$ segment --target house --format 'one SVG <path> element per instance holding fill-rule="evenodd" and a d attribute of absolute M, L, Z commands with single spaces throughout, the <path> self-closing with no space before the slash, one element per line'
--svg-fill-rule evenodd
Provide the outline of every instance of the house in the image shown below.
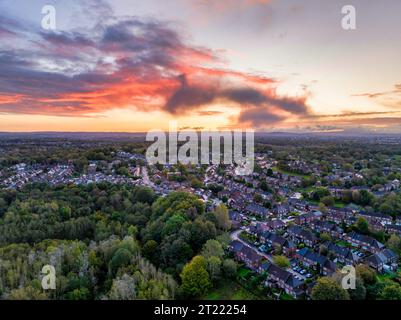
<path fill-rule="evenodd" d="M 283 230 L 286 226 L 286 225 L 283 221 L 278 219 L 274 219 L 267 222 L 265 224 L 268 229 L 273 231 L 278 230 Z"/>
<path fill-rule="evenodd" d="M 296 209 L 300 211 L 306 212 L 310 210 L 310 206 L 309 205 L 306 201 L 297 199 L 290 198 L 289 201 L 289 205 L 290 205 Z"/>
<path fill-rule="evenodd" d="M 322 218 L 322 213 L 319 211 L 312 211 L 314 212 L 309 212 L 298 216 L 294 219 L 297 224 L 300 225 L 304 224 L 308 224 L 314 221 L 323 219 Z"/>
<path fill-rule="evenodd" d="M 359 212 L 357 215 L 357 216 L 365 218 L 369 223 L 380 223 L 384 225 L 392 224 L 393 222 L 393 220 L 391 216 L 389 215 L 379 213 L 371 212 Z"/>
<path fill-rule="evenodd" d="M 327 233 L 336 238 L 338 238 L 343 232 L 344 231 L 335 224 L 327 221 L 322 221 L 318 220 L 313 222 L 310 225 L 311 229 L 317 232 L 322 233 Z"/>
<path fill-rule="evenodd" d="M 281 218 L 287 216 L 290 211 L 290 209 L 289 205 L 285 205 L 279 204 L 274 207 L 273 212 L 274 214 Z"/>
<path fill-rule="evenodd" d="M 400 236 L 401 234 L 401 225 L 397 225 L 393 224 L 391 225 L 387 225 L 386 228 L 387 232 L 396 234 Z"/>
<path fill-rule="evenodd" d="M 259 237 L 260 241 L 273 247 L 280 246 L 282 249 L 284 254 L 288 255 L 286 256 L 291 256 L 295 253 L 296 247 L 294 243 L 281 236 L 277 235 L 274 233 L 268 231 L 264 231 L 266 232 L 261 233 Z"/>
<path fill-rule="evenodd" d="M 275 286 L 283 290 L 288 294 L 295 298 L 299 298 L 305 293 L 303 287 L 303 282 L 295 277 L 289 272 L 271 263 L 267 262 L 262 264 L 259 270 L 261 273 L 266 274 L 267 278 L 265 285 L 270 286 Z"/>
<path fill-rule="evenodd" d="M 349 242 L 352 246 L 358 247 L 373 253 L 377 253 L 383 249 L 385 245 L 381 243 L 372 237 L 360 234 L 354 231 L 352 231 L 352 232 L 346 235 L 344 239 Z"/>
<path fill-rule="evenodd" d="M 345 247 L 339 246 L 331 242 L 327 242 L 323 244 L 327 249 L 329 253 L 329 255 L 334 256 L 337 260 L 339 262 L 345 265 L 352 265 L 357 261 L 359 257 L 353 254 L 351 250 L 350 249 Z"/>
<path fill-rule="evenodd" d="M 369 222 L 369 229 L 375 232 L 381 231 L 385 231 L 386 229 L 386 225 L 380 222 L 376 221 L 373 221 Z"/>
<path fill-rule="evenodd" d="M 379 272 L 381 273 L 385 271 L 393 271 L 397 270 L 398 264 L 397 265 L 398 257 L 392 250 L 386 248 L 381 251 L 370 256 L 365 259 L 369 266 L 375 269 Z"/>
<path fill-rule="evenodd" d="M 237 240 L 235 240 L 230 243 L 230 249 L 234 254 L 235 258 L 240 261 L 245 263 L 247 267 L 255 271 L 258 267 L 262 258 L 255 250 Z"/>
<path fill-rule="evenodd" d="M 246 206 L 245 211 L 249 213 L 250 214 L 257 215 L 262 217 L 266 217 L 268 214 L 269 213 L 267 208 L 261 206 L 253 203 Z"/>
<path fill-rule="evenodd" d="M 303 248 L 296 253 L 296 258 L 303 263 L 306 267 L 310 267 L 320 272 L 321 274 L 326 275 L 330 275 L 336 271 L 336 264 L 332 261 L 328 259 L 328 258 L 313 251 L 307 248 Z"/>
<path fill-rule="evenodd" d="M 232 221 L 237 221 L 241 222 L 243 219 L 243 218 L 240 212 L 234 210 L 230 210 L 229 213 L 229 219 Z"/>
<path fill-rule="evenodd" d="M 303 227 L 297 226 L 293 226 L 287 229 L 287 231 L 289 235 L 293 240 L 294 242 L 299 243 L 303 242 L 305 244 L 310 247 L 313 247 L 317 242 L 318 244 L 318 239 L 311 231 L 301 228 Z"/>

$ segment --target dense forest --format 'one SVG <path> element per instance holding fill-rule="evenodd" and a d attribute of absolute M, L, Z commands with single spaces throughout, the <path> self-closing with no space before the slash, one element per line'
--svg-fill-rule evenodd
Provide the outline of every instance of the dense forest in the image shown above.
<path fill-rule="evenodd" d="M 203 203 L 190 193 L 174 192 L 165 197 L 157 198 L 151 189 L 144 187 L 136 187 L 105 184 L 84 186 L 63 186 L 52 188 L 45 185 L 28 185 L 22 191 L 4 190 L 0 191 L 0 293 L 3 299 L 164 299 L 183 298 L 201 295 L 221 277 L 224 267 L 226 277 L 235 274 L 236 264 L 232 259 L 224 259 L 224 247 L 227 243 L 228 213 L 223 207 L 206 214 Z M 56 272 L 56 290 L 43 291 L 41 286 L 42 270 L 43 265 L 54 265 Z"/>

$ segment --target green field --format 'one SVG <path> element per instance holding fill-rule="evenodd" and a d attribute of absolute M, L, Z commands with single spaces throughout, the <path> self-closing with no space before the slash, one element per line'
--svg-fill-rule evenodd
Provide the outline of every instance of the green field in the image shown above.
<path fill-rule="evenodd" d="M 245 289 L 234 280 L 230 281 L 227 281 L 211 291 L 203 298 L 206 300 L 252 300 L 259 299 L 258 297 L 252 294 L 252 293 Z"/>
<path fill-rule="evenodd" d="M 305 177 L 310 177 L 310 175 L 306 175 L 292 172 L 280 169 L 276 166 L 275 166 L 271 168 L 272 170 L 280 173 L 285 174 L 292 176 L 301 177 L 301 178 L 303 177 L 307 178 Z"/>

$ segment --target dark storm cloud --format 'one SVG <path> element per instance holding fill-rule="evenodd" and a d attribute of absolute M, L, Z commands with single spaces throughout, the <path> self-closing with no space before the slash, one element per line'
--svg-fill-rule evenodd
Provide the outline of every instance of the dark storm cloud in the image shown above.
<path fill-rule="evenodd" d="M 267 108 L 261 108 L 253 107 L 253 108 L 242 110 L 239 116 L 238 120 L 239 124 L 249 124 L 255 127 L 259 128 L 267 125 L 271 125 L 283 121 L 285 117 L 277 114 L 271 113 Z"/>
<path fill-rule="evenodd" d="M 166 106 L 166 110 L 172 113 L 182 112 L 186 112 L 194 108 L 212 103 L 216 99 L 216 94 L 214 89 L 210 87 L 203 88 L 199 86 L 189 86 L 185 75 L 180 75 L 178 78 L 180 82 L 180 86 L 178 90 L 171 96 L 167 102 Z"/>
<path fill-rule="evenodd" d="M 274 92 L 267 93 L 254 88 L 237 88 L 223 89 L 218 86 L 212 86 L 208 85 L 202 86 L 189 84 L 185 75 L 179 75 L 180 86 L 169 99 L 166 104 L 166 108 L 170 113 L 187 112 L 212 103 L 220 99 L 226 101 L 235 103 L 239 105 L 244 109 L 256 106 L 262 108 L 261 114 L 266 116 L 266 109 L 270 107 L 275 107 L 276 109 L 298 115 L 305 115 L 309 113 L 304 98 L 296 99 L 276 96 Z M 282 115 L 275 118 L 272 113 L 271 120 L 283 119 Z M 256 109 L 251 111 L 256 114 Z"/>
<path fill-rule="evenodd" d="M 285 119 L 284 115 L 278 113 L 304 114 L 308 112 L 304 99 L 295 99 L 277 96 L 271 87 L 275 82 L 271 79 L 234 71 L 204 66 L 222 61 L 210 49 L 189 45 L 183 41 L 181 35 L 167 23 L 154 19 L 141 19 L 137 17 L 116 17 L 109 6 L 95 9 L 104 1 L 93 1 L 82 3 L 82 14 L 90 14 L 97 21 L 94 26 L 66 31 L 47 31 L 36 29 L 0 15 L 0 36 L 5 35 L 13 40 L 11 45 L 0 41 L 0 112 L 73 116 L 83 116 L 89 113 L 97 113 L 117 107 L 133 106 L 144 111 L 158 109 L 177 115 L 195 111 L 202 112 L 201 108 L 222 101 L 234 104 L 242 110 L 239 122 L 250 122 L 259 124 L 264 121 L 271 123 Z M 154 99 L 159 104 L 151 103 L 149 108 L 149 99 Z"/>

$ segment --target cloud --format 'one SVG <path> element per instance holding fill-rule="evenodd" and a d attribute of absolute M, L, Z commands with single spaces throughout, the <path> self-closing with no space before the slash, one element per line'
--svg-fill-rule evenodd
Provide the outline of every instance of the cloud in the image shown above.
<path fill-rule="evenodd" d="M 278 111 L 291 113 L 297 115 L 305 115 L 309 113 L 308 107 L 306 105 L 306 97 L 297 98 L 281 97 L 276 95 L 274 90 L 263 90 L 259 88 L 245 87 L 240 87 L 236 86 L 227 88 L 223 85 L 217 82 L 213 85 L 207 84 L 200 84 L 190 85 L 185 74 L 178 77 L 180 83 L 179 87 L 167 101 L 166 108 L 172 114 L 187 113 L 195 109 L 217 102 L 229 102 L 234 103 L 243 109 L 251 107 L 260 107 L 262 110 L 270 107 Z M 283 114 L 275 117 L 265 117 L 266 120 L 273 119 L 271 120 L 284 119 Z"/>
<path fill-rule="evenodd" d="M 211 116 L 220 115 L 224 112 L 220 111 L 211 110 L 209 111 L 210 110 L 206 110 L 204 111 L 198 111 L 196 114 L 200 116 Z"/>
<path fill-rule="evenodd" d="M 335 114 L 329 114 L 321 115 L 313 114 L 309 114 L 302 118 L 309 119 L 316 119 L 335 118 L 345 118 L 362 117 L 366 117 L 376 115 L 385 115 L 397 113 L 397 111 L 377 112 L 356 112 L 348 111 L 343 113 Z"/>
<path fill-rule="evenodd" d="M 270 112 L 267 108 L 260 108 L 254 107 L 248 109 L 242 110 L 239 116 L 238 121 L 239 124 L 246 124 L 250 126 L 259 128 L 261 127 L 270 126 L 278 123 L 284 120 L 285 118 L 284 116 Z"/>
<path fill-rule="evenodd" d="M 366 93 L 354 94 L 351 96 L 358 97 L 362 97 L 375 98 L 392 95 L 399 94 L 401 93 L 401 84 L 395 84 L 394 86 L 394 90 L 378 92 L 370 93 Z"/>
<path fill-rule="evenodd" d="M 215 51 L 208 48 L 188 44 L 168 22 L 155 19 L 146 19 L 135 17 L 117 17 L 109 7 L 90 12 L 99 19 L 93 26 L 69 30 L 53 31 L 30 29 L 23 23 L 0 17 L 0 32 L 7 33 L 7 37 L 15 41 L 0 44 L 0 113 L 53 115 L 60 116 L 97 116 L 114 108 L 134 108 L 141 111 L 163 111 L 177 116 L 196 113 L 206 116 L 215 115 L 206 109 L 218 103 L 227 103 L 234 108 L 239 108 L 241 116 L 237 120 L 238 124 L 247 123 L 260 125 L 263 121 L 268 123 L 281 121 L 293 115 L 304 115 L 310 113 L 306 104 L 307 97 L 283 97 L 276 94 L 277 80 L 260 75 L 242 72 L 223 67 L 224 57 Z M 91 1 L 85 4 L 83 11 L 88 11 L 97 1 Z"/>

